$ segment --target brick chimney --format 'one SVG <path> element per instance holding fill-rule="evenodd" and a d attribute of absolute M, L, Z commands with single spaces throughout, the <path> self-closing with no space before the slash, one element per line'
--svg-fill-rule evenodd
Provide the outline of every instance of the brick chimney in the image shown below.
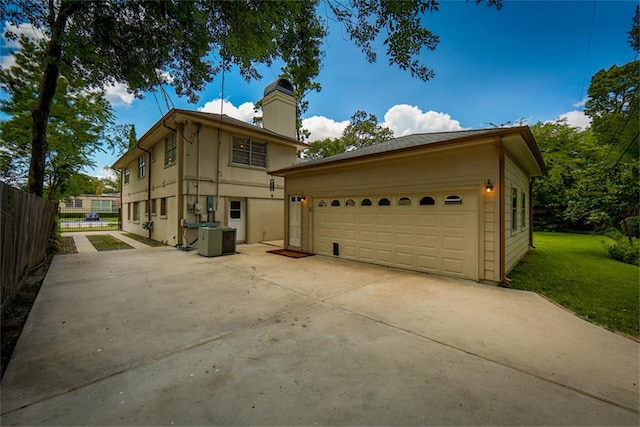
<path fill-rule="evenodd" d="M 282 135 L 295 139 L 297 138 L 296 125 L 296 103 L 292 84 L 286 79 L 281 78 L 266 86 L 262 100 L 263 124 L 263 128 Z"/>

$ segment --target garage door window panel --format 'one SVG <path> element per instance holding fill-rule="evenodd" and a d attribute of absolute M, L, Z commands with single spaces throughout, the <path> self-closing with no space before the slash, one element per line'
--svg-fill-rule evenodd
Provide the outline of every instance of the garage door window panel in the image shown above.
<path fill-rule="evenodd" d="M 402 197 L 398 199 L 398 205 L 401 206 L 410 206 L 412 203 L 410 198 L 408 197 Z"/>
<path fill-rule="evenodd" d="M 378 206 L 390 206 L 391 204 L 390 200 L 387 198 L 380 198 L 378 202 Z"/>
<path fill-rule="evenodd" d="M 334 199 L 333 201 L 332 199 L 331 206 L 333 207 L 337 207 L 341 206 L 340 200 L 336 199 Z"/>
<path fill-rule="evenodd" d="M 462 205 L 463 201 L 461 197 L 457 195 L 450 195 L 445 198 L 445 205 Z"/>
<path fill-rule="evenodd" d="M 361 206 L 372 206 L 372 201 L 370 199 L 366 198 L 363 198 L 361 202 Z"/>
<path fill-rule="evenodd" d="M 320 200 L 318 203 L 318 207 L 325 207 L 327 206 L 327 202 L 324 200 Z"/>
<path fill-rule="evenodd" d="M 435 205 L 435 200 L 433 197 L 429 196 L 425 196 L 421 198 L 419 203 L 421 207 L 422 206 L 431 206 Z"/>

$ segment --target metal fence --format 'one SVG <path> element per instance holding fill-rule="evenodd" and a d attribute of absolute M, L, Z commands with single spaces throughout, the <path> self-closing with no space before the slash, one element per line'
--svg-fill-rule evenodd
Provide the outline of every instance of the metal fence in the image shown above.
<path fill-rule="evenodd" d="M 74 208 L 66 207 L 59 209 L 58 215 L 59 221 L 58 221 L 60 232 L 98 231 L 120 230 L 121 226 L 121 209 L 117 208 L 101 210 L 93 210 L 90 208 Z"/>

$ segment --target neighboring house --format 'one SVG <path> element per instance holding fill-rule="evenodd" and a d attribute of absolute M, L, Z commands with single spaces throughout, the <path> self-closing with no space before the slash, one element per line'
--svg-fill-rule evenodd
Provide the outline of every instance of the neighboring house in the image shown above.
<path fill-rule="evenodd" d="M 83 212 L 113 213 L 118 212 L 118 208 L 120 207 L 120 194 L 105 194 L 99 195 L 83 194 L 66 200 L 60 203 L 60 212 L 64 213 Z"/>
<path fill-rule="evenodd" d="M 170 245 L 193 244 L 197 239 L 198 226 L 218 224 L 236 228 L 236 241 L 249 243 L 282 239 L 284 235 L 283 224 L 283 178 L 272 178 L 266 171 L 296 164 L 297 151 L 307 146 L 296 140 L 296 105 L 291 84 L 287 80 L 279 79 L 265 88 L 263 101 L 263 129 L 223 115 L 176 109 L 170 111 L 138 140 L 137 145 L 117 160 L 113 167 L 122 173 L 122 230 L 152 238 Z"/>
<path fill-rule="evenodd" d="M 532 241 L 531 226 L 531 178 L 545 174 L 545 165 L 529 127 L 514 127 L 409 135 L 369 147 L 280 169 L 271 174 L 285 178 L 286 209 L 285 244 L 287 248 L 348 259 L 492 283 L 504 282 L 507 274 L 527 252 Z"/>

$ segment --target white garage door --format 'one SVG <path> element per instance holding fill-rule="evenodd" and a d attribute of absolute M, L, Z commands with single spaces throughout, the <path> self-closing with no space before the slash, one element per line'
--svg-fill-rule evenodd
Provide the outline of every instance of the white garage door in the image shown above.
<path fill-rule="evenodd" d="M 340 257 L 372 263 L 470 279 L 477 279 L 478 215 L 477 191 L 460 191 L 458 192 L 414 194 L 394 196 L 381 195 L 356 197 L 338 197 L 314 198 L 313 203 L 313 249 L 315 253 L 332 256 L 336 250 Z"/>

